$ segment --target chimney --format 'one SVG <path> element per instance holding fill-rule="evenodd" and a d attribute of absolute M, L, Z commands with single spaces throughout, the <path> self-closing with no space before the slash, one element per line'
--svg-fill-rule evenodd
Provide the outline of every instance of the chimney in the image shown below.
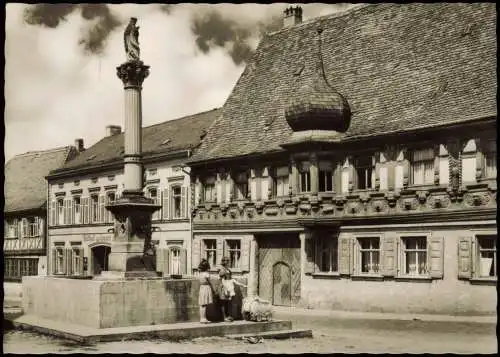
<path fill-rule="evenodd" d="M 78 152 L 81 152 L 85 150 L 84 145 L 84 140 L 81 138 L 77 138 L 79 139 L 75 139 L 75 146 Z"/>
<path fill-rule="evenodd" d="M 291 6 L 290 7 L 284 10 L 284 17 L 283 26 L 284 28 L 293 26 L 302 23 L 302 9 L 299 5 L 295 7 Z"/>
<path fill-rule="evenodd" d="M 109 125 L 107 126 L 106 127 L 106 137 L 113 136 L 121 133 L 121 126 L 113 125 Z"/>

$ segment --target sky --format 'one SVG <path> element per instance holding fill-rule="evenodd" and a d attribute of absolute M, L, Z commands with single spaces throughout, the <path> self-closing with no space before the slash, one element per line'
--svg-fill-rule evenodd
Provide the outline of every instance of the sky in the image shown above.
<path fill-rule="evenodd" d="M 106 125 L 124 125 L 124 102 L 123 85 L 116 75 L 116 67 L 125 61 L 123 31 L 130 17 L 138 17 L 141 58 L 150 68 L 150 74 L 143 84 L 143 127 L 222 106 L 229 95 L 264 33 L 282 28 L 283 10 L 292 4 L 283 3 L 263 4 L 146 4 L 26 4 L 10 3 L 6 5 L 5 78 L 5 160 L 29 151 L 44 150 L 74 144 L 75 139 L 82 138 L 87 148 L 104 137 Z M 350 8 L 351 4 L 331 4 L 309 3 L 302 4 L 304 21 Z"/>

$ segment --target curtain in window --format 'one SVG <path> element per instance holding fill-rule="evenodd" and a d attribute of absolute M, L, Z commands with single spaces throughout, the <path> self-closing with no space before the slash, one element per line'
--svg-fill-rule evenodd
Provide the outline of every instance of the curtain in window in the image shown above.
<path fill-rule="evenodd" d="M 434 149 L 426 149 L 422 150 L 414 150 L 412 160 L 412 170 L 413 184 L 417 185 L 426 184 L 432 184 L 434 180 Z"/>

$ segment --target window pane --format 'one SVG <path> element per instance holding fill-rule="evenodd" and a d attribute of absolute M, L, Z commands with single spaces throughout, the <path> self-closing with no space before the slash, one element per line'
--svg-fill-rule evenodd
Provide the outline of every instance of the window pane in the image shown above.
<path fill-rule="evenodd" d="M 415 252 L 407 252 L 406 255 L 406 265 L 405 270 L 406 274 L 411 274 L 415 275 L 417 271 L 417 256 Z"/>

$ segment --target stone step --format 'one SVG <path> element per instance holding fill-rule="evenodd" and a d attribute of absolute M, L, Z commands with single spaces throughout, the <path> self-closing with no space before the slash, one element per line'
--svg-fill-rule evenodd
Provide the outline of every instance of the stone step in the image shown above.
<path fill-rule="evenodd" d="M 269 331 L 255 333 L 237 334 L 226 335 L 225 337 L 232 339 L 243 340 L 250 338 L 259 340 L 260 338 L 265 339 L 278 339 L 301 338 L 313 338 L 312 330 L 306 329 L 289 329 L 291 330 Z"/>
<path fill-rule="evenodd" d="M 144 340 L 158 338 L 173 340 L 191 339 L 201 337 L 226 336 L 232 334 L 253 334 L 263 332 L 269 332 L 287 330 L 292 330 L 292 325 L 291 321 L 278 320 L 261 322 L 238 321 L 203 324 L 196 322 L 175 323 L 159 325 L 137 326 L 98 329 L 85 326 L 70 324 L 58 321 L 50 320 L 32 315 L 23 315 L 13 321 L 14 327 L 18 329 L 35 331 L 40 333 L 72 340 L 83 343 L 92 343 L 104 341 L 139 340 Z"/>

